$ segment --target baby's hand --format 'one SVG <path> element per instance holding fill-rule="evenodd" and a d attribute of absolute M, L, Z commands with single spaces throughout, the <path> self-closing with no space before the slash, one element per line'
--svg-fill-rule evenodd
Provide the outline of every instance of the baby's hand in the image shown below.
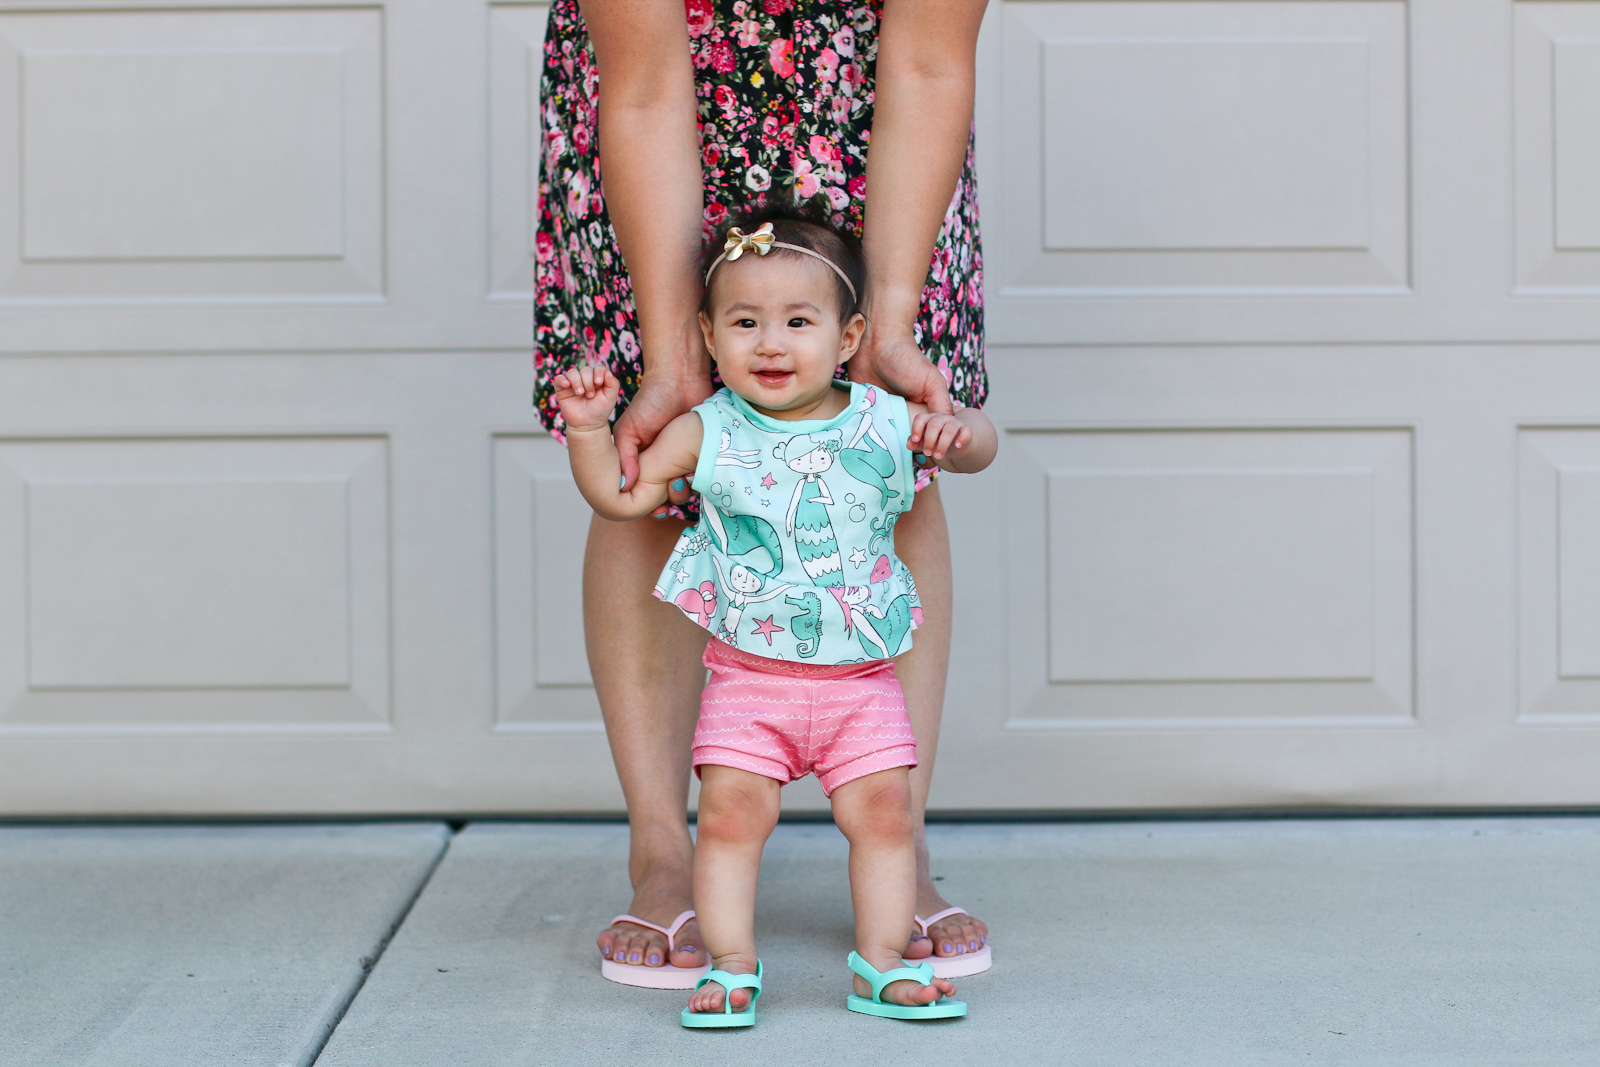
<path fill-rule="evenodd" d="M 556 390 L 555 396 L 568 429 L 582 431 L 607 426 L 610 414 L 617 402 L 620 391 L 620 381 L 603 365 L 587 365 L 557 374 L 553 380 Z"/>
<path fill-rule="evenodd" d="M 935 463 L 943 459 L 950 452 L 960 452 L 972 439 L 972 430 L 953 415 L 922 412 L 913 418 L 909 443 L 913 450 L 922 453 Z"/>

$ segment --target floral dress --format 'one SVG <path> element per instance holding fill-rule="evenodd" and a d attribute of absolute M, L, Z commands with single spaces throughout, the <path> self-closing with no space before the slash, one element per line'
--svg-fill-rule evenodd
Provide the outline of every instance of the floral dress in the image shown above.
<path fill-rule="evenodd" d="M 707 235 L 734 210 L 784 198 L 824 213 L 837 226 L 861 234 L 865 196 L 865 168 L 874 101 L 874 73 L 881 0 L 686 0 L 686 16 L 696 84 L 705 194 L 704 228 Z M 535 292 L 535 401 L 545 426 L 560 440 L 565 434 L 552 380 L 561 370 L 588 362 L 606 364 L 620 379 L 624 404 L 638 387 L 643 367 L 631 287 L 602 196 L 596 131 L 598 70 L 577 0 L 555 0 L 549 14 L 541 89 L 542 126 Z M 973 153 L 969 142 L 967 159 L 938 237 L 915 334 L 918 344 L 943 373 L 958 404 L 981 407 L 987 391 L 983 338 L 983 294 Z"/>

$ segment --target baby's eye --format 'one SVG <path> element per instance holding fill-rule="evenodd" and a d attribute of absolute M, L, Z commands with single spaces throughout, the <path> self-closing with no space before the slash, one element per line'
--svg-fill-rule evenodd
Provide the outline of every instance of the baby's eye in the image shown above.
<path fill-rule="evenodd" d="M 745 318 L 736 321 L 736 325 L 740 328 L 748 329 L 753 328 L 757 325 L 753 319 Z"/>
<path fill-rule="evenodd" d="M 789 320 L 788 325 L 789 328 L 802 328 L 808 325 L 807 320 L 802 317 L 796 317 Z"/>

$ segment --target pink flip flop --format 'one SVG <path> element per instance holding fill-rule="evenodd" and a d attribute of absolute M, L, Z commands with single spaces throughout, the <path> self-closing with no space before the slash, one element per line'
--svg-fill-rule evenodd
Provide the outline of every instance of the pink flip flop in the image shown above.
<path fill-rule="evenodd" d="M 701 977 L 712 969 L 709 961 L 699 967 L 685 968 L 672 965 L 670 959 L 675 946 L 674 936 L 696 913 L 692 910 L 686 910 L 678 916 L 669 927 L 662 927 L 632 915 L 626 914 L 619 915 L 612 920 L 612 925 L 620 921 L 625 921 L 666 934 L 668 944 L 667 962 L 657 967 L 627 964 L 604 958 L 601 963 L 601 976 L 607 980 L 631 986 L 661 989 L 693 989 Z"/>
<path fill-rule="evenodd" d="M 951 956 L 929 955 L 916 963 L 932 963 L 935 977 L 948 979 L 968 976 L 988 970 L 992 965 L 991 948 L 986 942 L 978 951 Z M 955 905 L 925 919 L 914 915 L 914 921 L 927 938 L 930 925 L 953 914 L 968 914 L 964 908 Z"/>

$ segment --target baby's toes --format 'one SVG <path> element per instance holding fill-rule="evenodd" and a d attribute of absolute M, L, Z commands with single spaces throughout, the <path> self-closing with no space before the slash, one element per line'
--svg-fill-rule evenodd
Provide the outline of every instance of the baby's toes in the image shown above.
<path fill-rule="evenodd" d="M 931 1003 L 939 998 L 939 991 L 932 986 L 923 986 L 912 980 L 902 980 L 890 984 L 882 991 L 881 998 L 884 1002 L 898 1004 L 904 1006 L 917 1006 Z"/>
<path fill-rule="evenodd" d="M 742 1011 L 749 1005 L 751 998 L 751 991 L 747 988 L 741 987 L 728 994 L 729 1000 L 734 1011 Z"/>

